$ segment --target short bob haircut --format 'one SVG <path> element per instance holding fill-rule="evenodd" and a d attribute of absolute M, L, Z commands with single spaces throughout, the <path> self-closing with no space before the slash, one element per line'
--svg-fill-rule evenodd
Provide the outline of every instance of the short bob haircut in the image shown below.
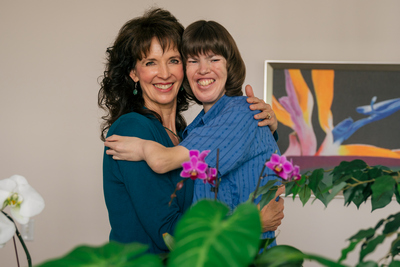
<path fill-rule="evenodd" d="M 143 115 L 153 115 L 162 122 L 160 116 L 155 112 L 145 108 L 140 83 L 136 83 L 131 79 L 130 74 L 131 70 L 135 68 L 137 61 L 143 59 L 150 51 L 151 43 L 154 37 L 159 42 L 163 50 L 166 51 L 171 48 L 175 48 L 180 52 L 181 44 L 181 39 L 184 29 L 183 25 L 168 11 L 160 8 L 155 8 L 148 11 L 142 16 L 133 19 L 127 22 L 120 30 L 113 45 L 107 49 L 107 60 L 103 78 L 101 82 L 101 88 L 98 94 L 98 105 L 106 111 L 106 115 L 102 117 L 104 120 L 101 127 L 101 139 L 104 140 L 109 127 L 121 116 L 130 112 L 136 112 Z M 176 126 L 178 131 L 182 131 L 187 126 L 184 117 L 179 113 L 188 109 L 189 98 L 185 90 L 179 90 L 177 98 L 177 103 Z M 137 88 L 137 95 L 132 93 L 135 88 Z"/>
<path fill-rule="evenodd" d="M 214 21 L 199 20 L 189 25 L 185 30 L 182 37 L 182 52 L 183 62 L 185 66 L 189 57 L 212 53 L 222 56 L 227 60 L 227 79 L 225 87 L 226 90 L 225 95 L 230 96 L 243 96 L 242 88 L 245 78 L 246 70 L 245 65 L 238 48 L 233 38 L 227 30 L 220 24 Z M 202 103 L 196 99 L 186 78 L 183 86 L 190 96 L 199 104 Z"/>

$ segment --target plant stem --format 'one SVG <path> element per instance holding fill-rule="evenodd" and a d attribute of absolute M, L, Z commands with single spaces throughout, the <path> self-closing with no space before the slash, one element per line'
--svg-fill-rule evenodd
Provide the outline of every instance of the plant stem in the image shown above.
<path fill-rule="evenodd" d="M 17 228 L 17 226 L 13 219 L 6 213 L 3 211 L 1 211 L 6 217 L 14 223 L 16 230 L 16 234 L 25 252 L 27 258 L 28 264 L 29 267 L 32 267 L 32 264 L 31 257 L 23 239 L 20 233 Z"/>
<path fill-rule="evenodd" d="M 262 169 L 258 180 L 257 185 L 254 192 L 252 197 L 252 201 L 250 202 L 254 203 L 255 197 L 257 194 L 257 192 L 260 186 L 261 180 L 263 179 L 263 175 L 266 165 L 267 164 L 264 164 Z M 269 160 L 267 159 L 265 163 Z"/>
<path fill-rule="evenodd" d="M 219 179 L 218 175 L 219 163 L 219 148 L 217 148 L 217 152 L 216 167 L 216 178 L 215 193 L 214 191 L 215 195 L 215 200 L 217 200 L 218 189 L 219 185 Z"/>
<path fill-rule="evenodd" d="M 15 236 L 13 236 L 14 249 L 15 249 L 16 254 L 17 266 L 20 267 L 18 254 L 15 238 Z"/>

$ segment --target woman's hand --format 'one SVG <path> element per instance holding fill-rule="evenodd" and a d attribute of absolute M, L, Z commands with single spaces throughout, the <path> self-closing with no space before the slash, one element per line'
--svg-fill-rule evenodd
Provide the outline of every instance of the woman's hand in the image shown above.
<path fill-rule="evenodd" d="M 285 192 L 285 186 L 280 186 L 277 191 L 274 199 L 273 199 L 266 205 L 263 208 L 260 212 L 261 215 L 262 229 L 263 232 L 270 231 L 275 231 L 281 223 L 281 222 L 284 217 L 284 212 L 283 214 L 284 206 L 284 199 L 280 197 L 279 198 L 276 202 L 276 198 Z"/>
<path fill-rule="evenodd" d="M 270 128 L 272 133 L 274 133 L 278 127 L 278 122 L 276 118 L 275 114 L 270 105 L 265 103 L 264 101 L 254 96 L 254 94 L 251 86 L 250 85 L 246 85 L 245 90 L 247 97 L 247 102 L 251 104 L 250 107 L 251 110 L 260 110 L 261 112 L 255 115 L 254 118 L 257 119 L 264 119 L 257 124 L 260 126 L 267 126 L 267 124 Z"/>
<path fill-rule="evenodd" d="M 104 143 L 105 146 L 110 148 L 106 150 L 106 154 L 112 156 L 116 160 L 139 161 L 144 160 L 143 149 L 143 144 L 144 140 L 139 138 L 114 135 L 108 137 Z"/>

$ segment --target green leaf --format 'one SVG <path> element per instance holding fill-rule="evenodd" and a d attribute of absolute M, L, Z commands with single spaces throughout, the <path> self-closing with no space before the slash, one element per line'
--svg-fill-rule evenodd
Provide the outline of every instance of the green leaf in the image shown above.
<path fill-rule="evenodd" d="M 203 266 L 238 266 L 246 266 L 251 263 L 258 251 L 259 239 L 261 232 L 261 223 L 258 209 L 254 204 L 248 203 L 240 204 L 229 218 L 227 215 L 230 209 L 225 205 L 215 201 L 207 200 L 203 200 L 198 202 L 189 210 L 186 213 L 178 223 L 175 232 L 175 239 L 176 243 L 174 251 L 170 252 L 170 257 L 168 262 L 169 267 L 188 266 L 198 267 Z"/>
<path fill-rule="evenodd" d="M 360 262 L 363 261 L 364 257 L 374 251 L 377 246 L 383 242 L 386 237 L 385 235 L 380 235 L 375 238 L 371 240 L 368 242 L 367 243 L 365 247 L 361 249 L 360 254 L 360 258 L 359 260 Z"/>
<path fill-rule="evenodd" d="M 272 189 L 270 190 L 266 193 L 262 195 L 261 199 L 259 205 L 260 203 L 260 210 L 266 205 L 273 199 L 275 198 L 276 193 L 277 189 L 272 190 Z"/>
<path fill-rule="evenodd" d="M 368 239 L 375 235 L 375 230 L 372 228 L 368 228 L 370 229 L 362 230 L 358 230 L 360 231 L 356 234 L 350 237 L 348 240 L 353 241 L 360 240 L 364 238 Z"/>
<path fill-rule="evenodd" d="M 258 198 L 259 196 L 269 192 L 269 190 L 275 186 L 277 186 L 275 185 L 281 181 L 277 179 L 273 180 L 271 180 L 267 182 L 264 186 L 261 186 L 258 190 L 256 195 L 255 198 Z M 248 202 L 250 203 L 254 194 L 254 192 L 252 192 L 249 196 Z"/>
<path fill-rule="evenodd" d="M 264 266 L 272 267 L 284 265 L 296 267 L 294 266 L 302 266 L 304 255 L 301 251 L 293 247 L 286 245 L 279 245 L 269 249 L 261 254 L 254 262 L 256 266 Z"/>
<path fill-rule="evenodd" d="M 327 207 L 328 204 L 327 199 L 328 201 L 329 192 L 322 192 L 329 187 L 325 184 L 325 183 L 321 181 L 318 186 L 319 186 L 317 190 L 319 192 L 315 195 L 316 197 L 316 199 L 318 199 Z"/>
<path fill-rule="evenodd" d="M 292 189 L 294 185 L 295 187 L 295 181 L 293 181 L 295 180 L 291 181 L 285 184 L 285 196 L 287 196 L 291 194 L 292 193 Z"/>
<path fill-rule="evenodd" d="M 259 250 L 261 249 L 265 249 L 263 250 L 266 251 L 269 245 L 273 243 L 274 240 L 276 240 L 276 237 L 272 238 L 267 238 L 259 240 L 261 241 L 259 246 Z"/>
<path fill-rule="evenodd" d="M 324 174 L 324 169 L 321 168 L 319 169 L 314 170 L 309 178 L 309 186 L 310 188 L 314 193 L 316 196 L 319 192 L 318 191 L 318 186 L 321 181 L 322 181 Z"/>
<path fill-rule="evenodd" d="M 343 189 L 347 184 L 346 182 L 342 182 L 338 184 L 333 186 L 331 192 L 330 191 L 329 195 L 326 200 L 326 205 Z"/>
<path fill-rule="evenodd" d="M 334 261 L 331 260 L 323 257 L 321 256 L 310 254 L 305 254 L 305 256 L 304 258 L 309 260 L 313 260 L 318 262 L 325 266 L 332 267 L 348 267 L 345 265 L 343 265 Z"/>
<path fill-rule="evenodd" d="M 388 216 L 386 224 L 383 231 L 383 234 L 389 234 L 397 231 L 398 228 L 399 230 L 400 224 L 400 213 L 399 213 L 392 215 Z"/>
<path fill-rule="evenodd" d="M 398 255 L 400 252 L 400 234 L 398 234 L 396 239 L 391 243 L 391 247 L 390 251 L 393 256 L 396 255 Z"/>
<path fill-rule="evenodd" d="M 52 267 L 56 266 L 61 267 L 65 266 L 86 267 L 102 267 L 113 266 L 117 267 L 138 266 L 161 267 L 162 265 L 161 259 L 155 255 L 149 254 L 144 254 L 147 250 L 149 246 L 136 243 L 128 244 L 122 244 L 114 242 L 111 242 L 99 247 L 81 246 L 76 248 L 64 257 L 48 261 L 38 266 L 39 267 Z"/>
<path fill-rule="evenodd" d="M 360 263 L 355 266 L 357 267 L 376 267 L 380 266 L 375 262 L 371 261 L 366 261 L 368 262 L 360 262 Z"/>
<path fill-rule="evenodd" d="M 168 233 L 164 233 L 163 236 L 164 241 L 167 247 L 170 251 L 173 251 L 175 246 L 175 240 L 173 236 Z"/>
<path fill-rule="evenodd" d="M 342 249 L 341 254 L 341 256 L 339 260 L 338 261 L 339 263 L 346 259 L 348 254 L 349 253 L 354 250 L 357 245 L 361 240 L 362 239 L 350 242 L 349 246 L 346 248 Z"/>
<path fill-rule="evenodd" d="M 396 182 L 395 181 L 391 176 L 387 175 L 377 178 L 371 187 L 372 193 L 372 197 L 371 201 L 372 205 L 372 211 L 376 209 L 384 207 L 390 203 L 394 192 L 394 186 Z"/>
<path fill-rule="evenodd" d="M 367 166 L 367 164 L 363 161 L 358 159 L 350 162 L 344 161 L 343 161 L 338 165 L 340 166 L 336 166 L 332 172 L 333 177 L 334 175 L 334 180 L 343 175 L 350 174 L 354 172 L 356 170 L 362 170 L 366 168 Z"/>
<path fill-rule="evenodd" d="M 390 267 L 400 267 L 400 261 L 393 261 L 387 266 Z"/>
<path fill-rule="evenodd" d="M 300 199 L 303 204 L 303 206 L 305 205 L 310 198 L 311 196 L 311 189 L 306 185 L 300 190 L 299 195 Z"/>
<path fill-rule="evenodd" d="M 398 190 L 395 190 L 395 194 L 397 202 L 400 204 L 400 184 L 397 184 L 397 188 L 396 189 Z"/>

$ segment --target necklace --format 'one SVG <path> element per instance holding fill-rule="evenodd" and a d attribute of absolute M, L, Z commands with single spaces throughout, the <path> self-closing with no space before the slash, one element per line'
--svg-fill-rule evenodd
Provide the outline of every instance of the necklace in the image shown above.
<path fill-rule="evenodd" d="M 178 139 L 179 143 L 182 141 L 180 137 L 171 130 L 168 128 L 164 126 L 163 127 L 170 132 Z"/>

